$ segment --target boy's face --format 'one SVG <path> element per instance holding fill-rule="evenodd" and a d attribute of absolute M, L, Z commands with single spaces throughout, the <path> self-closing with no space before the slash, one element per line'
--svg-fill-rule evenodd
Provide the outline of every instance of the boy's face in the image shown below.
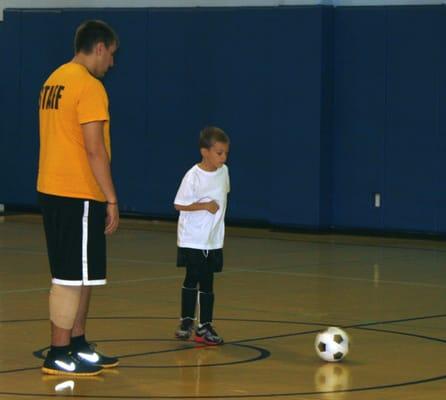
<path fill-rule="evenodd" d="M 219 168 L 226 162 L 229 150 L 229 144 L 221 142 L 215 142 L 213 146 L 208 149 L 202 147 L 201 152 L 203 158 L 203 162 L 209 167 L 214 170 Z"/>

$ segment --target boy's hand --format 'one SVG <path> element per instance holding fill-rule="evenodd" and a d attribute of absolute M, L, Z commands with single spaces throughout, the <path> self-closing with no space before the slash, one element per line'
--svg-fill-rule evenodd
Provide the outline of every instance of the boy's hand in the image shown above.
<path fill-rule="evenodd" d="M 206 204 L 206 210 L 213 214 L 214 214 L 218 211 L 219 207 L 218 203 L 214 200 L 204 204 Z"/>

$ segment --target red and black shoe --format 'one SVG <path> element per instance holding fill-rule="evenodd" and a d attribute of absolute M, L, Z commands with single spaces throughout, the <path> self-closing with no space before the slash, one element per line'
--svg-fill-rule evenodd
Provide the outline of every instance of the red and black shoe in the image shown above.
<path fill-rule="evenodd" d="M 224 343 L 224 340 L 217 333 L 210 322 L 205 324 L 197 327 L 195 331 L 195 342 L 199 343 L 203 343 L 210 346 L 215 345 L 220 345 Z"/>

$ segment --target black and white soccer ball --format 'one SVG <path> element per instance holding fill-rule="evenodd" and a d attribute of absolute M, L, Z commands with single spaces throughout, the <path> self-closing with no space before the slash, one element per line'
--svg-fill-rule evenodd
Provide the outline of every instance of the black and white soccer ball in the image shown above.
<path fill-rule="evenodd" d="M 329 328 L 320 333 L 316 336 L 315 345 L 315 350 L 319 357 L 325 361 L 332 362 L 338 362 L 345 358 L 349 351 L 349 337 L 345 331 L 337 327 L 329 327 Z"/>

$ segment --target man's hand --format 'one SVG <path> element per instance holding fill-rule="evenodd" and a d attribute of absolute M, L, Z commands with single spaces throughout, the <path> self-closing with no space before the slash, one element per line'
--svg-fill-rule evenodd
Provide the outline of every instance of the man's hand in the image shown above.
<path fill-rule="evenodd" d="M 117 203 L 113 204 L 107 203 L 106 216 L 106 220 L 105 235 L 109 235 L 113 233 L 117 230 L 119 223 L 119 212 L 118 205 Z"/>

